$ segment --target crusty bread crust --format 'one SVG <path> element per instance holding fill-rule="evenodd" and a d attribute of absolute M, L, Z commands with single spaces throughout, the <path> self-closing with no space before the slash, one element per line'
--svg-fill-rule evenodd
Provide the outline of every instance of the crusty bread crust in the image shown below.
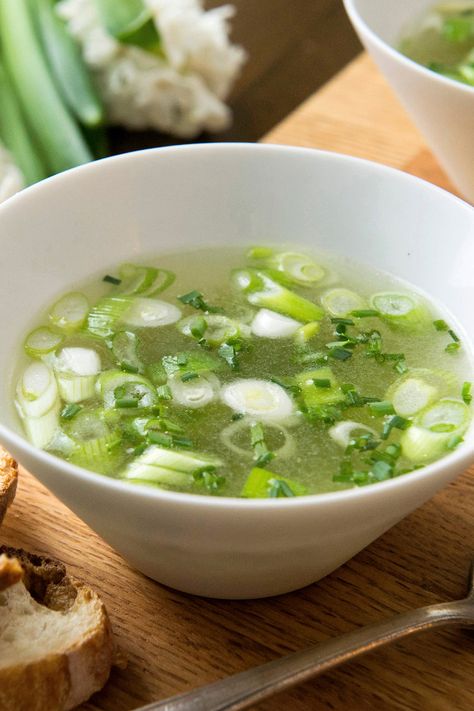
<path fill-rule="evenodd" d="M 0 446 L 0 524 L 1 524 L 8 508 L 12 502 L 16 493 L 18 474 L 18 466 L 15 460 Z"/>
<path fill-rule="evenodd" d="M 24 551 L 0 547 L 0 583 L 13 557 L 21 564 L 24 579 L 19 584 L 24 585 L 38 603 L 43 604 L 63 615 L 74 615 L 76 611 L 84 606 L 88 607 L 92 623 L 86 633 L 78 633 L 78 639 L 66 649 L 59 650 L 55 653 L 46 653 L 31 663 L 16 663 L 0 669 L 0 710 L 5 711 L 67 711 L 86 701 L 92 694 L 102 688 L 108 678 L 113 661 L 114 649 L 111 628 L 105 607 L 96 593 L 84 584 L 67 575 L 64 566 L 57 561 L 29 554 Z"/>

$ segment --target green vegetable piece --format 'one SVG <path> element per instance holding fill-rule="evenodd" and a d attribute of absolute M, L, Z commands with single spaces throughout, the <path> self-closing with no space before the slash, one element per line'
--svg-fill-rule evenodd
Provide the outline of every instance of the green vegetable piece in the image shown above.
<path fill-rule="evenodd" d="M 144 367 L 138 355 L 139 339 L 135 333 L 127 331 L 120 331 L 115 333 L 112 339 L 112 352 L 119 366 L 131 373 L 143 372 Z"/>
<path fill-rule="evenodd" d="M 210 354 L 205 352 L 184 352 L 174 355 L 167 355 L 162 358 L 162 365 L 166 374 L 169 376 L 179 372 L 188 372 L 199 373 L 219 370 L 222 367 L 220 362 Z"/>
<path fill-rule="evenodd" d="M 205 301 L 202 293 L 196 290 L 194 290 L 183 295 L 177 297 L 179 301 L 186 305 L 189 305 L 198 310 L 201 310 L 207 313 L 221 313 L 222 309 L 219 307 L 214 307 L 210 305 Z"/>
<path fill-rule="evenodd" d="M 259 261 L 266 260 L 274 254 L 274 249 L 269 247 L 261 246 L 257 246 L 249 249 L 246 255 L 248 259 Z"/>
<path fill-rule="evenodd" d="M 286 478 L 260 467 L 254 467 L 249 474 L 241 492 L 241 496 L 245 498 L 265 498 L 285 496 L 301 496 L 305 495 L 309 492 L 306 487 L 293 480 Z M 276 489 L 277 493 L 273 493 Z"/>
<path fill-rule="evenodd" d="M 233 274 L 233 280 L 235 284 L 246 296 L 251 305 L 269 309 L 290 317 L 303 323 L 322 320 L 324 312 L 321 307 L 298 295 L 273 279 L 268 273 L 262 270 L 250 269 L 246 270 L 235 270 Z"/>
<path fill-rule="evenodd" d="M 410 332 L 419 330 L 426 327 L 430 320 L 428 311 L 425 305 L 414 294 L 406 294 L 391 292 L 381 292 L 373 295 L 370 300 L 371 305 L 375 310 L 379 312 L 379 316 L 391 326 L 400 329 Z"/>
<path fill-rule="evenodd" d="M 474 17 L 453 16 L 448 18 L 443 22 L 442 29 L 442 36 L 449 42 L 459 44 L 464 42 L 474 35 Z"/>
<path fill-rule="evenodd" d="M 65 420 L 70 420 L 82 410 L 82 406 L 76 403 L 69 403 L 61 410 L 60 417 Z"/>
<path fill-rule="evenodd" d="M 52 330 L 46 327 L 39 327 L 30 333 L 25 340 L 24 347 L 26 353 L 34 358 L 40 358 L 43 356 L 56 350 L 62 342 L 65 336 L 53 332 Z"/>
<path fill-rule="evenodd" d="M 462 390 L 462 398 L 465 403 L 469 405 L 472 401 L 472 396 L 471 392 L 472 384 L 471 382 L 466 381 L 463 383 Z"/>
<path fill-rule="evenodd" d="M 437 331 L 448 331 L 449 327 L 447 323 L 443 319 L 439 319 L 432 322 L 434 326 Z"/>
<path fill-rule="evenodd" d="M 121 283 L 121 279 L 110 275 L 105 275 L 102 281 L 114 285 L 120 285 Z"/>
<path fill-rule="evenodd" d="M 312 410 L 320 408 L 323 405 L 332 405 L 344 401 L 345 396 L 337 380 L 330 367 L 323 367 L 315 370 L 306 371 L 296 375 L 294 380 L 296 384 L 300 389 L 305 408 L 310 414 Z M 319 387 L 315 386 L 315 381 L 327 381 L 330 386 Z"/>
<path fill-rule="evenodd" d="M 387 401 L 381 401 L 377 402 L 373 402 L 368 404 L 369 411 L 374 415 L 378 416 L 395 414 L 394 408 L 391 402 Z"/>
<path fill-rule="evenodd" d="M 47 177 L 49 173 L 48 169 L 32 136 L 27 120 L 24 115 L 7 74 L 0 61 L 0 136 L 5 145 L 11 152 L 28 185 L 35 183 Z"/>
<path fill-rule="evenodd" d="M 396 428 L 401 430 L 405 430 L 409 428 L 411 424 L 410 420 L 404 418 L 396 415 L 386 422 L 383 428 L 383 431 L 381 436 L 384 440 L 388 438 L 392 430 L 392 429 Z"/>
<path fill-rule="evenodd" d="M 87 319 L 87 327 L 89 331 L 95 335 L 105 338 L 111 337 L 114 333 L 117 325 L 133 304 L 134 300 L 131 296 L 116 296 L 102 299 L 94 306 L 90 310 Z"/>
<path fill-rule="evenodd" d="M 50 166 L 52 172 L 56 173 L 91 161 L 93 157 L 77 126 L 65 106 L 53 80 L 34 29 L 27 2 L 23 0 L 0 0 L 0 38 L 5 64 L 21 104 L 33 131 Z"/>
<path fill-rule="evenodd" d="M 103 123 L 105 118 L 104 107 L 94 86 L 87 68 L 82 58 L 81 49 L 68 31 L 64 22 L 60 19 L 55 10 L 56 0 L 29 0 L 37 20 L 43 47 L 57 85 L 67 105 L 81 123 L 90 127 L 95 127 Z"/>
<path fill-rule="evenodd" d="M 161 53 L 161 42 L 159 34 L 153 19 L 152 12 L 142 0 L 95 0 L 100 17 L 108 33 L 122 42 L 138 46 L 151 52 Z"/>
<path fill-rule="evenodd" d="M 282 273 L 291 282 L 305 286 L 311 285 L 321 280 L 325 275 L 325 271 L 309 257 L 303 254 L 291 252 L 284 252 L 275 255 L 268 259 L 268 266 Z"/>

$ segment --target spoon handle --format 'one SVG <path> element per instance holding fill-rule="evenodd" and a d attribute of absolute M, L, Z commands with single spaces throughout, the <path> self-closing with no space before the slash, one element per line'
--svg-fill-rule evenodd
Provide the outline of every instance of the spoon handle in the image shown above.
<path fill-rule="evenodd" d="M 417 632 L 451 624 L 474 624 L 474 611 L 472 601 L 463 600 L 455 602 L 438 604 L 400 614 L 390 619 L 360 628 L 307 649 L 296 652 L 189 692 L 141 707 L 138 711 L 239 711 L 292 686 L 302 683 L 315 676 L 346 661 Z"/>

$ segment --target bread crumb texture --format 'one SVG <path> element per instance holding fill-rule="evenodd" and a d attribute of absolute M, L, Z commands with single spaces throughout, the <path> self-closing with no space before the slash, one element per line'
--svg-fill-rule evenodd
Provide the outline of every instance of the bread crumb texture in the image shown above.
<path fill-rule="evenodd" d="M 114 652 L 111 628 L 105 608 L 97 594 L 84 584 L 67 575 L 64 565 L 57 561 L 28 553 L 22 550 L 0 546 L 0 710 L 5 711 L 66 711 L 84 702 L 104 685 L 109 675 Z"/>
<path fill-rule="evenodd" d="M 12 502 L 16 492 L 18 476 L 18 466 L 15 460 L 0 446 L 0 524 L 1 524 L 8 508 Z"/>

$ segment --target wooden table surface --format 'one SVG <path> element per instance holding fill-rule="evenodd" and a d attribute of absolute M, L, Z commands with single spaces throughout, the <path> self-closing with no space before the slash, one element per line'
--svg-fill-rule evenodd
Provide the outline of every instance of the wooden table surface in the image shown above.
<path fill-rule="evenodd" d="M 366 624 L 408 609 L 464 595 L 468 565 L 474 547 L 473 468 L 329 577 L 300 591 L 272 599 L 252 601 L 219 601 L 196 598 L 172 591 L 135 572 L 96 535 L 23 470 L 17 499 L 8 514 L 1 535 L 3 542 L 61 558 L 75 575 L 83 578 L 100 591 L 109 610 L 118 643 L 129 661 L 126 670 L 113 670 L 109 683 L 82 710 L 127 711 L 147 702 L 190 689 Z M 433 632 L 389 647 L 257 706 L 259 711 L 358 710 L 471 711 L 474 707 L 474 637 L 464 630 Z M 376 160 L 415 173 L 446 186 L 446 179 L 378 73 L 365 56 L 352 64 L 273 131 L 265 140 L 336 150 Z"/>

